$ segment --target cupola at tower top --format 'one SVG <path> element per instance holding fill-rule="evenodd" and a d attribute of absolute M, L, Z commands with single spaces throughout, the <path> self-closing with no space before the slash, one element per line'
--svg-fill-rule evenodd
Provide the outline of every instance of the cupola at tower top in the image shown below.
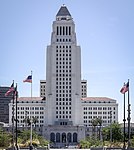
<path fill-rule="evenodd" d="M 59 10 L 56 16 L 56 20 L 68 20 L 72 19 L 71 15 L 66 6 L 63 4 Z"/>

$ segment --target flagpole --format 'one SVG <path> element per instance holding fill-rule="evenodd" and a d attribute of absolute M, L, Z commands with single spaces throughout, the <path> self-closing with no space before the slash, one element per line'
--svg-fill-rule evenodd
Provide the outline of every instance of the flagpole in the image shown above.
<path fill-rule="evenodd" d="M 130 118 L 131 120 L 130 115 L 130 106 L 129 93 L 129 86 L 128 89 L 128 150 L 130 147 Z M 129 83 L 129 78 L 128 80 L 128 85 Z"/>
<path fill-rule="evenodd" d="M 123 147 L 125 150 L 126 145 L 125 147 L 125 120 L 126 122 L 125 113 L 125 92 L 124 95 L 124 120 L 123 118 L 124 124 L 124 143 Z M 125 82 L 124 85 L 125 87 Z"/>
<path fill-rule="evenodd" d="M 32 148 L 32 116 L 31 116 L 31 107 L 30 107 L 30 121 L 31 121 L 31 124 L 30 124 L 30 150 L 34 149 Z M 32 100 L 32 82 L 31 82 L 31 100 Z M 31 77 L 32 77 L 32 71 L 31 71 Z M 32 81 L 33 81 L 33 80 Z"/>
<path fill-rule="evenodd" d="M 30 144 L 29 149 L 32 150 L 33 149 L 32 146 L 32 117 L 31 110 L 32 112 L 31 107 L 30 105 L 30 116 L 29 114 L 30 120 Z M 27 82 L 31 84 L 31 101 L 32 99 L 32 72 L 31 70 L 31 75 L 30 75 L 24 80 L 23 81 L 23 82 Z"/>
<path fill-rule="evenodd" d="M 18 119 L 17 114 L 17 100 L 18 96 L 17 87 L 17 82 L 16 85 L 15 91 L 16 99 L 16 149 L 18 150 L 17 139 L 18 133 L 17 129 L 18 131 L 17 127 L 17 123 L 18 121 L 17 117 Z"/>
<path fill-rule="evenodd" d="M 13 150 L 14 150 L 14 106 L 15 108 L 14 100 L 15 98 L 14 97 L 15 93 L 13 89 L 13 101 L 12 112 L 12 133 L 13 135 L 12 136 L 13 140 L 12 138 L 13 146 Z M 14 79 L 13 81 L 13 87 L 14 89 Z"/>

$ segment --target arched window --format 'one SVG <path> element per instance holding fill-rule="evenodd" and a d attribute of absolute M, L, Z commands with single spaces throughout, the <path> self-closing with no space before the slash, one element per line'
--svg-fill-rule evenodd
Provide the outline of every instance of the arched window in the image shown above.
<path fill-rule="evenodd" d="M 51 142 L 55 142 L 55 133 L 51 133 L 50 136 L 50 140 Z"/>
<path fill-rule="evenodd" d="M 56 133 L 56 142 L 60 142 L 60 133 Z"/>
<path fill-rule="evenodd" d="M 77 133 L 73 133 L 73 142 L 77 142 Z"/>
<path fill-rule="evenodd" d="M 70 143 L 72 142 L 72 139 L 71 141 L 72 137 L 71 133 L 68 133 L 67 136 L 67 142 Z"/>
<path fill-rule="evenodd" d="M 62 143 L 65 143 L 66 141 L 66 133 L 62 133 Z"/>

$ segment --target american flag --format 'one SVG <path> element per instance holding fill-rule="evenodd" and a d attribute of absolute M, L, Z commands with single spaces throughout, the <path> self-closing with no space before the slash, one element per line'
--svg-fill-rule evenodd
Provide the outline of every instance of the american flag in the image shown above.
<path fill-rule="evenodd" d="M 128 82 L 121 88 L 120 92 L 123 94 L 125 94 L 129 89 L 129 82 Z"/>
<path fill-rule="evenodd" d="M 32 83 L 32 75 L 30 75 L 24 80 L 23 81 L 23 82 L 27 82 Z"/>
<path fill-rule="evenodd" d="M 13 82 L 11 86 L 5 94 L 5 96 L 7 96 L 12 92 L 14 91 L 14 84 Z"/>

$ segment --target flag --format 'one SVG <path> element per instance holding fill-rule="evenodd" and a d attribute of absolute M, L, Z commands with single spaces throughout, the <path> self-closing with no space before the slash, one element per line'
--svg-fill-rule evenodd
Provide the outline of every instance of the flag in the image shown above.
<path fill-rule="evenodd" d="M 44 96 L 42 100 L 46 100 L 46 96 L 45 98 Z"/>
<path fill-rule="evenodd" d="M 32 83 L 32 75 L 30 75 L 24 80 L 23 81 L 23 82 L 27 82 Z"/>
<path fill-rule="evenodd" d="M 125 94 L 129 89 L 129 82 L 128 82 L 121 88 L 120 92 L 123 94 Z"/>
<path fill-rule="evenodd" d="M 11 86 L 5 94 L 5 96 L 7 96 L 12 92 L 14 91 L 14 84 L 13 82 Z"/>
<path fill-rule="evenodd" d="M 17 98 L 18 94 L 17 87 L 17 83 L 16 86 L 14 90 L 15 91 L 14 94 Z"/>

